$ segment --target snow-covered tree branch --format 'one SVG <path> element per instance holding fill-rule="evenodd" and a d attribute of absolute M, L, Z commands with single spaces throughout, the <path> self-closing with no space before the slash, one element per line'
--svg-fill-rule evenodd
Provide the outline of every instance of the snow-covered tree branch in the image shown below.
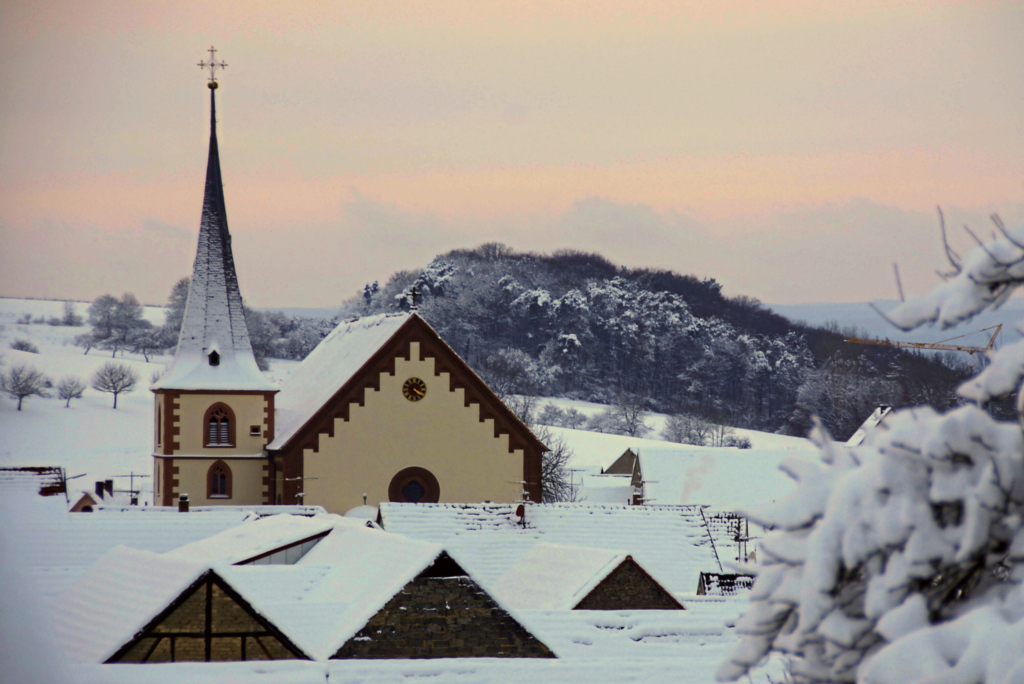
<path fill-rule="evenodd" d="M 1019 422 L 997 422 L 983 408 L 989 400 L 1018 389 L 1024 374 L 1024 344 L 1015 344 L 991 353 L 989 367 L 958 389 L 966 404 L 942 414 L 927 406 L 896 412 L 859 447 L 850 448 L 833 443 L 820 424 L 812 435 L 822 453 L 819 462 L 791 462 L 787 469 L 798 485 L 792 496 L 750 517 L 775 529 L 761 544 L 762 563 L 753 591 L 751 608 L 737 626 L 743 638 L 718 673 L 720 681 L 736 681 L 772 652 L 790 655 L 795 682 L 947 683 L 1024 682 L 1024 594 L 1020 584 L 1024 571 L 1024 438 Z M 1003 303 L 1024 279 L 1024 225 L 1010 231 L 997 222 L 1000 236 L 977 247 L 963 258 L 951 255 L 955 273 L 932 293 L 910 299 L 888 315 L 891 321 L 905 330 L 932 323 L 946 328 Z"/>

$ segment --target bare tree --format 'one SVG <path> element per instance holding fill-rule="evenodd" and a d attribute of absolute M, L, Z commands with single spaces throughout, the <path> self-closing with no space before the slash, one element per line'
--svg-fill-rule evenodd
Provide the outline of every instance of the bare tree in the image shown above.
<path fill-rule="evenodd" d="M 66 402 L 65 408 L 69 408 L 71 399 L 78 399 L 82 397 L 87 385 L 78 376 L 66 376 L 60 380 L 57 386 L 58 397 Z"/>
<path fill-rule="evenodd" d="M 563 426 L 572 429 L 578 429 L 583 426 L 586 420 L 586 416 L 574 407 L 570 407 L 565 410 Z"/>
<path fill-rule="evenodd" d="M 633 437 L 641 437 L 650 431 L 650 426 L 646 421 L 649 414 L 646 409 L 648 398 L 642 395 L 626 393 L 620 396 L 614 405 L 609 407 L 601 413 L 592 416 L 588 421 L 585 429 L 598 432 L 608 432 L 627 435 Z"/>
<path fill-rule="evenodd" d="M 543 454 L 541 467 L 542 499 L 544 503 L 561 502 L 575 501 L 575 493 L 572 489 L 568 464 L 574 453 L 561 436 L 555 434 L 545 426 L 535 427 L 535 434 L 550 449 Z"/>
<path fill-rule="evenodd" d="M 46 389 L 52 386 L 51 380 L 43 373 L 34 367 L 26 364 L 17 364 L 9 369 L 6 373 L 0 374 L 0 389 L 18 402 L 17 410 L 21 412 L 23 399 L 32 396 L 46 397 Z"/>
<path fill-rule="evenodd" d="M 675 414 L 668 417 L 662 436 L 664 440 L 680 443 L 702 446 L 706 445 L 710 437 L 713 426 L 706 420 L 696 416 L 685 414 Z"/>
<path fill-rule="evenodd" d="M 107 362 L 97 370 L 92 379 L 92 387 L 98 391 L 113 394 L 113 408 L 117 409 L 117 398 L 120 393 L 133 391 L 139 379 L 138 373 L 125 364 L 113 362 Z"/>

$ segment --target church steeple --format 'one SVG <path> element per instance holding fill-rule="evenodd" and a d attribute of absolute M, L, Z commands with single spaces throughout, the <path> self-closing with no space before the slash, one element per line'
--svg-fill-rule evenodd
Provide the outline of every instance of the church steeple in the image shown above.
<path fill-rule="evenodd" d="M 218 86 L 214 70 L 228 66 L 214 59 L 215 50 L 211 47 L 211 62 L 199 62 L 200 68 L 210 68 L 211 128 L 204 200 L 198 244 L 189 293 L 174 359 L 153 389 L 213 390 L 272 390 L 277 388 L 262 375 L 256 364 L 244 316 L 242 298 L 233 259 L 223 190 L 216 130 L 215 92 Z"/>

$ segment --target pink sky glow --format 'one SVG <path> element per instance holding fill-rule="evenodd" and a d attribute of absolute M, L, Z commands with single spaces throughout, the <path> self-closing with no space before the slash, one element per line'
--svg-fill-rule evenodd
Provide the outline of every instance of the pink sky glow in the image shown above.
<path fill-rule="evenodd" d="M 218 89 L 218 129 L 228 211 L 243 292 L 252 306 L 336 306 L 366 282 L 423 265 L 441 251 L 498 240 L 518 249 L 545 251 L 566 247 L 600 252 L 613 261 L 715 277 L 729 293 L 776 303 L 867 300 L 894 296 L 891 262 L 900 262 L 908 292 L 930 287 L 941 258 L 934 207 L 941 204 L 954 224 L 969 223 L 987 234 L 986 215 L 997 210 L 1012 225 L 1024 219 L 1024 7 L 1014 2 L 559 2 L 305 2 L 296 7 L 274 2 L 40 2 L 0 5 L 0 296 L 78 298 L 130 291 L 146 302 L 163 303 L 175 280 L 189 272 L 198 229 L 208 138 L 208 92 L 197 63 L 212 43 L 229 65 Z"/>

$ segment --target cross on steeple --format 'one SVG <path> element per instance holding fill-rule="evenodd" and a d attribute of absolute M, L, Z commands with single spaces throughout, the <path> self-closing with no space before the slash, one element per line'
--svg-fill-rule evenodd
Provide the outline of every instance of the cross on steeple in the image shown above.
<path fill-rule="evenodd" d="M 210 60 L 208 61 L 203 60 L 198 63 L 198 66 L 203 69 L 209 68 L 210 72 L 209 81 L 209 87 L 213 89 L 217 88 L 217 82 L 215 74 L 217 68 L 224 69 L 229 65 L 225 62 L 216 60 L 215 55 L 217 51 L 212 45 L 208 50 L 210 54 Z"/>
<path fill-rule="evenodd" d="M 409 294 L 412 301 L 410 308 L 411 311 L 418 311 L 418 300 L 423 296 L 414 286 L 411 290 Z"/>

